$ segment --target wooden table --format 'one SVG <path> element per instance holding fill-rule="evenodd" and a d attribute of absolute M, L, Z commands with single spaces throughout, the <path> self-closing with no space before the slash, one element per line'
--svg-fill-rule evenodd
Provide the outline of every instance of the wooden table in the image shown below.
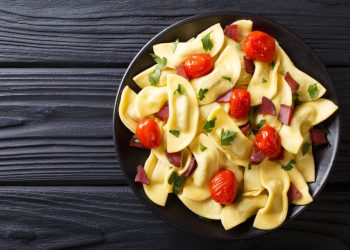
<path fill-rule="evenodd" d="M 0 249 L 131 249 L 135 248 L 206 249 L 348 249 L 350 245 L 350 119 L 350 5 L 348 0 L 248 1 L 243 0 L 227 1 L 206 1 L 201 4 L 197 1 L 129 1 L 25 1 L 2 0 L 0 6 L 0 52 L 1 56 L 0 85 L 0 229 Z M 311 207 L 286 226 L 266 235 L 249 240 L 220 242 L 197 238 L 179 231 L 153 215 L 136 197 L 126 183 L 114 151 L 112 136 L 112 117 L 115 94 L 124 71 L 139 49 L 158 32 L 177 21 L 192 15 L 215 10 L 227 10 L 249 12 L 273 19 L 295 32 L 316 52 L 327 67 L 335 85 L 340 102 L 342 129 L 340 149 L 333 171 L 326 187 Z"/>

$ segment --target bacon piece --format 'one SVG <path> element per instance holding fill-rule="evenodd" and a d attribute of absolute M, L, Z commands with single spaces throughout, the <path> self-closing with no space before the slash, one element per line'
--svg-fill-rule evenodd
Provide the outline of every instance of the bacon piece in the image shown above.
<path fill-rule="evenodd" d="M 264 160 L 265 156 L 263 152 L 258 149 L 259 148 L 254 145 L 253 151 L 251 156 L 250 159 L 250 163 L 253 164 L 258 164 L 262 162 Z"/>
<path fill-rule="evenodd" d="M 137 173 L 135 177 L 135 182 L 140 183 L 146 184 L 149 185 L 149 183 L 150 183 L 146 173 L 143 166 L 142 165 L 138 165 L 137 168 Z"/>
<path fill-rule="evenodd" d="M 224 30 L 224 34 L 230 38 L 236 41 L 237 42 L 239 42 L 239 38 L 238 29 L 237 25 L 227 25 Z"/>
<path fill-rule="evenodd" d="M 243 60 L 244 58 L 244 61 L 245 69 L 248 74 L 254 74 L 255 68 L 255 66 L 252 60 L 248 57 L 244 56 Z"/>
<path fill-rule="evenodd" d="M 288 106 L 283 104 L 281 104 L 280 109 L 278 116 L 278 119 L 284 124 L 289 126 L 291 122 L 293 113 L 293 108 L 292 106 Z"/>
<path fill-rule="evenodd" d="M 181 65 L 176 66 L 177 74 L 187 79 L 189 79 L 189 77 L 188 77 L 184 68 L 184 65 L 183 64 L 179 64 Z"/>
<path fill-rule="evenodd" d="M 262 103 L 261 107 L 259 111 L 261 114 L 265 114 L 276 115 L 276 112 L 275 107 L 272 101 L 264 96 L 262 98 Z"/>
<path fill-rule="evenodd" d="M 168 119 L 169 115 L 169 108 L 168 103 L 165 103 L 163 107 L 156 113 L 155 112 L 155 116 L 163 121 L 166 121 Z"/>
<path fill-rule="evenodd" d="M 251 131 L 252 127 L 250 123 L 250 122 L 247 123 L 239 127 L 242 133 L 247 136 L 250 131 Z"/>
<path fill-rule="evenodd" d="M 219 96 L 216 100 L 216 102 L 229 102 L 230 100 L 231 95 L 232 91 L 232 89 L 230 89 L 230 90 Z"/>
<path fill-rule="evenodd" d="M 291 202 L 301 197 L 302 194 L 301 193 L 291 182 L 290 185 L 289 189 L 287 193 L 289 203 L 293 203 Z"/>
<path fill-rule="evenodd" d="M 285 78 L 286 81 L 290 87 L 292 91 L 292 93 L 294 93 L 299 89 L 299 85 L 292 77 L 289 72 L 287 72 L 284 78 Z"/>
<path fill-rule="evenodd" d="M 326 135 L 325 132 L 320 129 L 315 128 L 311 128 L 313 129 L 310 129 L 310 134 L 312 142 L 312 144 L 316 146 L 327 145 L 329 143 Z"/>
<path fill-rule="evenodd" d="M 182 164 L 181 163 L 181 151 L 178 152 L 170 153 L 167 152 L 166 155 L 170 163 L 176 167 L 180 168 Z"/>
<path fill-rule="evenodd" d="M 183 175 L 183 176 L 187 178 L 188 176 L 192 174 L 192 173 L 197 167 L 197 163 L 194 156 L 192 156 L 189 167 L 188 168 Z"/>

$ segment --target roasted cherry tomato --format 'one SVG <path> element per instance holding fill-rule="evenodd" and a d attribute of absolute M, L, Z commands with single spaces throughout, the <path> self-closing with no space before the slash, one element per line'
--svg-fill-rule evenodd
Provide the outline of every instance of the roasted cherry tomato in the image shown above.
<path fill-rule="evenodd" d="M 213 60 L 209 54 L 199 53 L 201 54 L 196 54 L 189 57 L 184 63 L 184 67 L 186 75 L 191 79 L 200 77 L 205 75 L 209 73 L 213 70 L 214 64 Z"/>
<path fill-rule="evenodd" d="M 236 119 L 240 119 L 244 118 L 248 115 L 250 107 L 250 94 L 247 90 L 239 88 L 235 88 L 232 92 L 231 94 L 230 101 L 230 115 Z"/>
<path fill-rule="evenodd" d="M 264 127 L 259 130 L 255 137 L 255 144 L 266 156 L 270 158 L 274 158 L 280 155 L 282 149 L 281 146 L 281 140 L 279 135 L 277 131 L 273 128 L 267 125 L 264 126 Z M 293 137 L 289 139 L 293 140 Z"/>
<path fill-rule="evenodd" d="M 149 148 L 153 148 L 158 147 L 161 143 L 161 138 L 160 129 L 157 123 L 152 119 L 143 119 L 137 125 L 135 133 L 140 142 L 146 147 Z"/>
<path fill-rule="evenodd" d="M 234 200 L 237 194 L 237 184 L 235 176 L 233 172 L 229 170 L 221 170 L 215 174 L 211 181 L 210 187 L 210 191 L 212 199 L 221 204 L 225 204 L 226 205 L 231 204 Z"/>
<path fill-rule="evenodd" d="M 273 38 L 269 35 L 263 32 L 259 31 L 252 31 L 254 32 L 250 32 L 243 43 L 243 51 L 251 58 L 255 60 L 266 62 L 271 62 L 273 59 L 275 55 L 275 42 Z"/>

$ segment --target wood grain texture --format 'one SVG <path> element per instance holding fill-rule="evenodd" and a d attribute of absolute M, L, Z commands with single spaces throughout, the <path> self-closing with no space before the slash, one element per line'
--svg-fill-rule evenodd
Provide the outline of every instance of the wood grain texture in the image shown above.
<path fill-rule="evenodd" d="M 27 185 L 125 185 L 126 183 L 114 151 L 112 136 L 112 120 L 114 101 L 118 85 L 125 69 L 59 69 L 1 69 L 0 75 L 0 185 L 12 184 Z M 350 170 L 348 166 L 350 151 L 350 131 L 348 123 L 344 122 L 341 139 L 341 146 L 337 160 L 329 182 L 333 184 L 343 184 L 350 183 Z M 350 68 L 329 68 L 330 73 L 336 87 L 340 102 L 342 117 L 346 120 L 350 115 L 350 110 L 346 108 L 350 106 L 350 90 L 348 86 L 350 79 Z"/>
<path fill-rule="evenodd" d="M 113 67 L 128 64 L 140 48 L 156 34 L 173 23 L 193 15 L 222 10 L 248 12 L 272 19 L 292 30 L 314 49 L 326 65 L 350 65 L 350 15 L 350 3 L 344 0 L 332 1 L 327 0 L 319 1 L 307 0 L 285 1 L 267 1 L 261 0 L 255 1 L 237 0 L 207 1 L 200 3 L 196 1 L 177 1 L 175 5 L 173 1 L 151 1 L 146 0 L 132 1 L 97 1 L 93 0 L 83 1 L 20 1 L 2 0 L 0 8 L 0 39 L 1 65 L 18 67 L 18 65 L 63 66 L 73 65 L 78 66 L 96 66 L 108 65 Z"/>
<path fill-rule="evenodd" d="M 125 249 L 266 249 L 334 249 L 341 250 L 350 248 L 350 190 L 339 192 L 338 194 L 323 192 L 313 205 L 307 209 L 304 213 L 282 228 L 268 234 L 258 237 L 253 240 L 227 241 L 216 241 L 203 239 L 178 231 L 155 216 L 139 201 L 128 187 L 0 187 L 0 224 L 1 228 L 0 247 L 4 249 Z"/>

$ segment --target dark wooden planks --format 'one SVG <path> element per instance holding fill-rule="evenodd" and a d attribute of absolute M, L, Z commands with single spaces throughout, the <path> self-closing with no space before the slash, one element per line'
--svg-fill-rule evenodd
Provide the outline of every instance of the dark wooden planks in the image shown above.
<path fill-rule="evenodd" d="M 72 184 L 84 183 L 92 185 L 97 181 L 103 180 L 103 184 L 112 184 L 125 183 L 118 167 L 118 162 L 115 156 L 112 138 L 112 118 L 116 87 L 125 69 L 1 69 L 0 75 L 0 167 L 2 184 L 10 182 L 42 181 L 47 184 L 65 184 L 68 180 Z"/>
<path fill-rule="evenodd" d="M 350 245 L 350 209 L 350 195 L 349 190 L 336 193 L 323 192 L 313 205 L 293 221 L 282 228 L 253 240 L 229 241 L 216 241 L 201 239 L 177 230 L 153 215 L 136 197 L 128 187 L 0 187 L 0 225 L 2 229 L 0 235 L 0 249 L 58 249 L 70 247 L 72 249 L 196 249 L 293 249 L 348 249 Z"/>
<path fill-rule="evenodd" d="M 112 136 L 112 119 L 115 93 L 125 69 L 59 69 L 1 69 L 0 74 L 0 185 L 12 184 L 33 185 L 105 185 L 126 184 L 114 151 Z M 350 179 L 350 171 L 348 167 L 350 151 L 350 132 L 347 120 L 350 115 L 350 110 L 346 108 L 350 106 L 348 82 L 350 82 L 350 68 L 329 68 L 338 93 L 343 121 L 343 127 L 339 154 L 329 182 L 333 184 L 348 184 Z"/>
<path fill-rule="evenodd" d="M 348 1 L 310 1 L 306 0 L 288 1 L 252 1 L 236 0 L 208 1 L 200 3 L 193 1 L 162 2 L 145 0 L 139 1 L 99 1 L 97 5 L 95 0 L 83 1 L 22 1 L 3 0 L 0 7 L 0 40 L 1 64 L 5 66 L 31 65 L 50 66 L 93 66 L 112 65 L 113 67 L 128 64 L 140 48 L 156 34 L 166 27 L 189 16 L 218 10 L 248 12 L 270 18 L 286 26 L 297 34 L 316 51 L 324 62 L 328 65 L 350 65 L 350 18 L 348 14 L 350 10 L 350 5 Z"/>

